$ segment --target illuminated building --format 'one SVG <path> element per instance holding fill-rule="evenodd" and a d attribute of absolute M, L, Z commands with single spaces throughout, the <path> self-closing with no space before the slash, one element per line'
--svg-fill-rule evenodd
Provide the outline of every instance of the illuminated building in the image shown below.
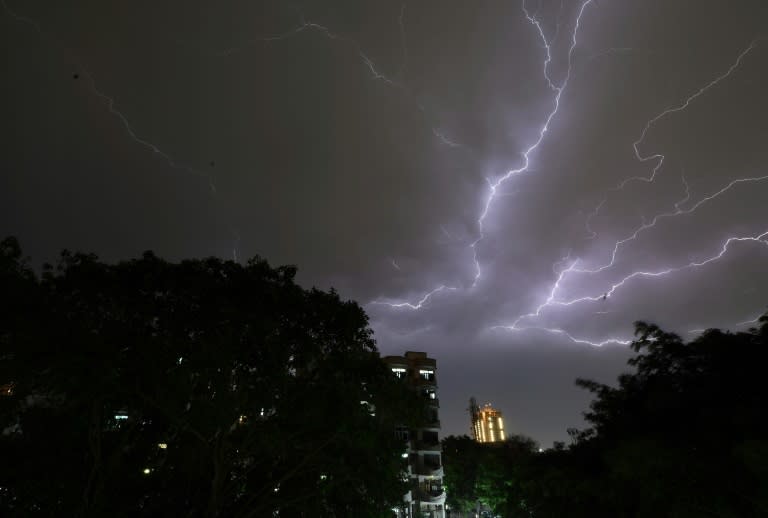
<path fill-rule="evenodd" d="M 409 352 L 402 356 L 387 356 L 382 359 L 391 369 L 394 375 L 427 400 L 429 409 L 428 423 L 424 427 L 413 430 L 400 429 L 396 432 L 406 443 L 406 449 L 403 455 L 409 458 L 409 469 L 408 473 L 411 488 L 404 498 L 405 507 L 396 511 L 398 518 L 412 518 L 418 516 L 434 518 L 445 518 L 445 501 L 446 497 L 443 486 L 443 470 L 441 457 L 439 409 L 439 400 L 437 396 L 436 367 L 436 360 L 428 357 L 425 352 Z"/>
<path fill-rule="evenodd" d="M 475 398 L 471 398 L 469 411 L 471 416 L 473 437 L 477 442 L 484 443 L 503 442 L 506 438 L 504 424 L 501 411 L 495 409 L 489 404 L 484 405 L 482 408 L 478 406 Z"/>

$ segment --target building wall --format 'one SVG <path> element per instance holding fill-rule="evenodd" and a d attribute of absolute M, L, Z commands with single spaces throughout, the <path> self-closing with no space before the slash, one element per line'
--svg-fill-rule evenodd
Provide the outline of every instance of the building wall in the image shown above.
<path fill-rule="evenodd" d="M 409 460 L 409 475 L 411 491 L 403 498 L 407 509 L 398 516 L 402 518 L 412 518 L 419 509 L 423 515 L 433 518 L 445 518 L 445 493 L 443 487 L 443 471 L 440 441 L 439 400 L 437 391 L 436 360 L 428 357 L 426 353 L 409 351 L 403 356 L 387 356 L 382 359 L 391 369 L 393 374 L 428 401 L 430 416 L 427 426 L 413 430 L 399 430 L 398 432 L 407 442 L 407 452 Z"/>
<path fill-rule="evenodd" d="M 506 435 L 502 413 L 488 404 L 472 413 L 472 419 L 473 433 L 476 441 L 483 443 L 500 442 L 506 440 Z"/>

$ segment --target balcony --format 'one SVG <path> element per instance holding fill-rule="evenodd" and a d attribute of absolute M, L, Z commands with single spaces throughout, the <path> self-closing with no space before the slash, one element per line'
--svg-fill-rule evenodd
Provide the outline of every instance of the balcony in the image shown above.
<path fill-rule="evenodd" d="M 445 492 L 441 490 L 437 491 L 425 491 L 417 488 L 414 492 L 414 499 L 425 503 L 438 504 L 444 504 L 445 502 L 446 496 Z"/>
<path fill-rule="evenodd" d="M 443 467 L 427 464 L 420 464 L 412 467 L 412 473 L 416 475 L 423 476 L 427 476 L 438 477 L 442 478 L 444 476 Z"/>
<path fill-rule="evenodd" d="M 441 446 L 439 442 L 423 441 L 414 441 L 413 448 L 416 451 L 433 452 L 437 452 L 437 453 L 441 452 Z"/>

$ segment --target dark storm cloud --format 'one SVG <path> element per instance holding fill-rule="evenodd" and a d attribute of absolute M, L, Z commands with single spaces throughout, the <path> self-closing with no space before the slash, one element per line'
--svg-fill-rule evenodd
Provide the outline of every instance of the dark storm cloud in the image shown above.
<path fill-rule="evenodd" d="M 758 315 L 766 305 L 768 247 L 756 241 L 732 241 L 721 258 L 700 267 L 684 267 L 716 258 L 729 238 L 756 236 L 768 229 L 768 181 L 730 182 L 766 176 L 768 126 L 765 119 L 768 8 L 764 1 L 598 1 L 584 9 L 568 83 L 543 141 L 530 155 L 529 168 L 499 186 L 476 249 L 483 274 L 475 288 L 472 243 L 479 238 L 478 220 L 489 194 L 488 183 L 523 165 L 522 153 L 534 143 L 555 102 L 543 72 L 545 45 L 518 2 L 216 2 L 49 3 L 7 1 L 1 17 L 4 58 L 0 234 L 17 234 L 36 261 L 50 260 L 61 247 L 95 251 L 108 260 L 132 256 L 149 247 L 171 259 L 212 254 L 243 258 L 259 253 L 274 263 L 298 263 L 302 283 L 336 288 L 367 306 L 382 351 L 426 350 L 439 359 L 443 426 L 446 433 L 466 432 L 466 400 L 471 394 L 502 407 L 513 429 L 550 443 L 579 421 L 589 396 L 572 386 L 576 376 L 611 381 L 622 369 L 628 350 L 614 343 L 597 348 L 567 339 L 631 339 L 631 321 L 647 318 L 680 333 L 709 326 L 733 327 Z M 558 86 L 568 74 L 568 50 L 581 2 L 546 1 L 529 5 L 551 47 L 550 78 Z M 628 177 L 650 177 L 655 161 L 638 161 L 632 146 L 650 120 L 685 101 L 727 70 L 754 43 L 734 71 L 682 109 L 655 121 L 638 147 L 641 156 L 664 154 L 664 163 L 653 182 L 632 181 L 619 191 L 610 190 Z M 565 274 L 551 302 L 585 301 L 544 307 L 563 268 L 595 269 L 609 262 L 615 245 L 661 214 L 683 212 L 701 202 L 692 213 L 665 216 L 620 247 L 613 266 L 597 273 Z M 634 275 L 602 301 L 601 296 L 634 272 L 657 273 L 678 268 L 667 275 Z M 110 97 L 137 138 L 92 87 Z M 156 146 L 182 167 L 175 168 L 138 139 Z M 528 331 L 502 329 L 516 321 Z"/>

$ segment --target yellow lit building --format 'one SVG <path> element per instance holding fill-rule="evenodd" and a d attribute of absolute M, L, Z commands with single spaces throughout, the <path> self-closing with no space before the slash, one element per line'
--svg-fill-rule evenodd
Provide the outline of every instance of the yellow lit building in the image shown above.
<path fill-rule="evenodd" d="M 489 404 L 479 407 L 473 397 L 470 402 L 470 412 L 472 420 L 472 430 L 474 438 L 477 442 L 486 443 L 500 442 L 506 439 L 503 419 L 501 411 L 494 408 Z"/>

